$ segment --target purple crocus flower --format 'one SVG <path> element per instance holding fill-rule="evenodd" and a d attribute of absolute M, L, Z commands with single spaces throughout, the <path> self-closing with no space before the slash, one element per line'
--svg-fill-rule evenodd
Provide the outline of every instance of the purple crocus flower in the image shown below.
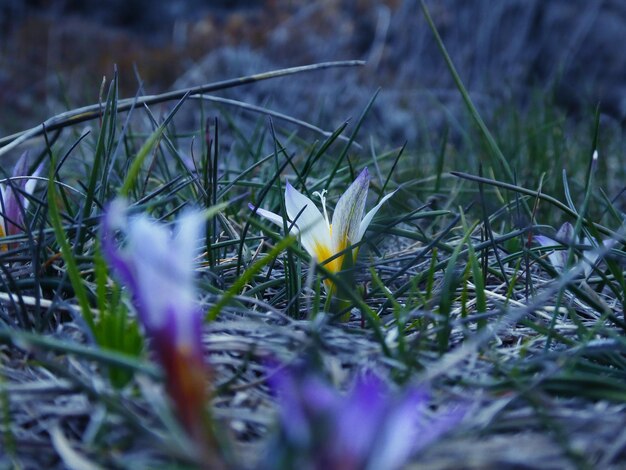
<path fill-rule="evenodd" d="M 24 223 L 24 215 L 29 205 L 29 200 L 24 194 L 31 195 L 34 191 L 37 180 L 44 164 L 38 166 L 38 167 L 32 175 L 28 175 L 28 165 L 27 152 L 24 152 L 16 164 L 13 171 L 11 184 L 8 183 L 0 185 L 0 215 L 0 237 L 19 234 L 23 231 Z"/>
<path fill-rule="evenodd" d="M 342 394 L 319 375 L 301 368 L 281 369 L 272 376 L 271 384 L 279 396 L 278 434 L 265 459 L 263 468 L 298 468 L 316 470 L 398 469 L 414 454 L 432 443 L 460 422 L 465 412 L 459 408 L 433 414 L 429 410 L 429 394 L 422 388 L 411 388 L 403 393 L 393 393 L 379 377 L 370 373 L 359 376 L 347 394 Z"/>
<path fill-rule="evenodd" d="M 202 337 L 202 315 L 197 302 L 196 290 L 194 286 L 194 263 L 206 218 L 199 212 L 188 212 L 181 216 L 173 233 L 166 226 L 143 215 L 128 217 L 126 213 L 126 204 L 120 200 L 114 200 L 105 214 L 102 225 L 102 243 L 105 256 L 112 270 L 129 290 L 139 319 L 151 341 L 151 347 L 165 372 L 167 390 L 176 408 L 181 422 L 195 441 L 206 445 L 209 435 L 204 412 L 207 401 L 206 381 L 209 377 L 209 370 L 203 358 Z M 125 245 L 121 249 L 114 240 L 118 230 L 125 234 Z"/>

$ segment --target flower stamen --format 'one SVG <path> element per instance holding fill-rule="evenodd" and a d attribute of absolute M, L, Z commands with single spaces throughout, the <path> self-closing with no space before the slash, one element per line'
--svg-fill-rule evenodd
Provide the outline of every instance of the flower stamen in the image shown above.
<path fill-rule="evenodd" d="M 331 231 L 331 226 L 327 211 L 326 204 L 326 195 L 327 191 L 328 190 L 324 189 L 320 192 L 321 191 L 316 191 L 312 193 L 312 195 L 318 197 L 320 200 L 322 204 L 324 218 L 329 231 Z"/>

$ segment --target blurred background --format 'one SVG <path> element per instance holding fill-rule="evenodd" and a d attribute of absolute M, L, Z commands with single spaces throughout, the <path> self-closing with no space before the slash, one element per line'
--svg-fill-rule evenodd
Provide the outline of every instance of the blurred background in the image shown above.
<path fill-rule="evenodd" d="M 396 145 L 419 138 L 420 129 L 455 117 L 461 101 L 416 0 L 185 0 L 0 0 L 0 136 L 39 124 L 45 118 L 67 109 L 97 102 L 102 79 L 112 77 L 114 63 L 118 66 L 122 98 L 134 96 L 142 84 L 144 93 L 154 93 L 277 68 L 340 59 L 367 59 L 367 67 L 327 71 L 230 90 L 220 94 L 282 111 L 329 129 L 350 118 L 356 119 L 379 85 L 382 89 L 367 125 L 377 139 L 393 140 Z M 626 42 L 626 3 L 618 0 L 499 0 L 428 0 L 428 6 L 463 80 L 482 113 L 489 115 L 503 103 L 523 109 L 534 96 L 548 97 L 571 116 L 589 119 L 589 110 L 600 104 L 604 119 L 620 124 L 626 116 L 626 56 L 621 49 Z"/>

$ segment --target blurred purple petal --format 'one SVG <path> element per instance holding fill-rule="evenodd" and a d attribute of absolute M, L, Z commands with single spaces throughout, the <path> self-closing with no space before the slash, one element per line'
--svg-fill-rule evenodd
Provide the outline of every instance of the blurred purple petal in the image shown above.
<path fill-rule="evenodd" d="M 301 367 L 282 370 L 270 383 L 279 395 L 280 445 L 288 449 L 280 451 L 281 464 L 286 468 L 303 467 L 321 469 L 396 469 L 405 464 L 411 455 L 432 443 L 459 423 L 465 413 L 454 411 L 428 413 L 429 395 L 422 389 L 410 389 L 404 394 L 393 394 L 382 379 L 372 374 L 361 375 L 347 394 L 342 394 L 321 377 L 310 370 Z M 265 468 L 272 468 L 278 464 L 269 453 Z"/>
<path fill-rule="evenodd" d="M 386 392 L 386 387 L 380 378 L 372 374 L 367 374 L 357 379 L 352 390 L 344 399 L 342 408 L 339 412 L 340 417 L 336 424 L 336 437 L 332 443 L 336 456 L 347 456 L 351 461 L 364 463 L 381 429 L 390 406 Z"/>
<path fill-rule="evenodd" d="M 311 435 L 305 410 L 305 404 L 301 401 L 302 392 L 295 378 L 284 370 L 277 371 L 273 380 L 277 390 L 279 390 L 281 403 L 280 414 L 280 421 L 287 438 L 297 446 L 302 447 L 310 445 Z"/>
<path fill-rule="evenodd" d="M 117 231 L 122 229 L 126 224 L 126 204 L 120 199 L 115 199 L 109 206 L 105 212 L 102 220 L 101 231 L 101 241 L 104 256 L 112 270 L 129 291 L 135 305 L 142 304 L 142 300 L 138 297 L 140 292 L 133 263 L 118 247 L 115 240 Z"/>
<path fill-rule="evenodd" d="M 103 220 L 103 229 L 102 240 L 104 252 L 112 268 L 131 292 L 134 304 L 148 334 L 153 335 L 166 326 L 167 313 L 171 311 L 176 312 L 177 327 L 171 340 L 184 344 L 193 342 L 195 317 L 199 315 L 197 311 L 193 264 L 195 255 L 199 248 L 204 217 L 199 213 L 193 212 L 181 215 L 174 235 L 166 226 L 144 216 L 126 217 L 126 207 L 123 202 L 115 201 L 110 206 Z M 115 240 L 116 228 L 126 232 L 126 246 L 122 249 L 117 247 Z"/>
<path fill-rule="evenodd" d="M 167 376 L 167 389 L 188 432 L 200 442 L 204 442 L 209 432 L 203 416 L 207 396 L 205 382 L 209 374 L 203 357 L 202 344 L 202 313 L 197 304 L 194 282 L 194 259 L 201 243 L 201 232 L 206 220 L 201 212 L 187 212 L 180 217 L 175 232 L 170 231 L 169 227 L 143 215 L 128 217 L 126 202 L 117 199 L 108 208 L 102 222 L 102 245 L 104 254 L 113 272 L 130 291 L 133 304 L 143 325 L 152 347 Z M 118 231 L 125 235 L 125 245 L 121 247 L 115 242 Z"/>
<path fill-rule="evenodd" d="M 421 389 L 411 391 L 403 397 L 399 397 L 388 413 L 386 420 L 381 427 L 380 434 L 368 463 L 368 468 L 372 469 L 385 467 L 391 469 L 399 468 L 414 453 L 436 440 L 438 436 L 433 435 L 432 431 L 424 421 L 424 411 L 429 399 L 428 395 Z"/>

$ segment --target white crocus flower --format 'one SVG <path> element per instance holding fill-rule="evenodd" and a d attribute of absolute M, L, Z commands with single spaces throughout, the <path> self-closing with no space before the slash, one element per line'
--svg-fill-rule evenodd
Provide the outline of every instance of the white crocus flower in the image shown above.
<path fill-rule="evenodd" d="M 300 235 L 302 244 L 305 249 L 317 262 L 322 263 L 352 245 L 356 244 L 360 241 L 373 218 L 384 202 L 388 200 L 395 192 L 385 195 L 378 204 L 365 215 L 365 206 L 368 192 L 370 176 L 366 167 L 340 198 L 337 204 L 331 220 L 327 214 L 325 192 L 319 193 L 313 193 L 322 199 L 323 214 L 310 199 L 295 189 L 291 184 L 287 183 L 285 193 L 285 206 L 288 219 L 286 225 L 291 228 L 291 233 Z M 284 222 L 282 217 L 272 212 L 258 208 L 257 213 L 283 228 Z M 323 265 L 334 274 L 342 269 L 344 255 L 342 255 Z M 358 248 L 354 248 L 352 252 L 353 258 L 357 256 Z M 333 285 L 327 282 L 327 288 Z M 250 204 L 250 208 L 254 210 L 254 206 Z"/>
<path fill-rule="evenodd" d="M 555 239 L 542 235 L 538 235 L 533 238 L 542 246 L 549 247 L 563 245 L 566 247 L 570 244 L 574 242 L 574 227 L 569 222 L 565 222 L 556 233 Z M 548 253 L 548 259 L 558 273 L 563 272 L 567 262 L 568 253 L 567 249 L 561 249 L 559 250 L 555 250 Z"/>
<path fill-rule="evenodd" d="M 616 241 L 612 239 L 607 239 L 602 242 L 602 247 L 596 247 L 596 243 L 587 237 L 584 237 L 580 239 L 585 248 L 582 252 L 582 258 L 584 261 L 583 269 L 584 277 L 588 278 L 596 265 L 600 260 L 600 254 L 603 247 L 606 250 L 612 248 Z M 549 247 L 562 245 L 565 247 L 577 242 L 574 235 L 574 228 L 569 222 L 565 222 L 558 230 L 554 239 L 539 234 L 533 238 L 543 247 Z M 562 273 L 566 266 L 568 255 L 568 249 L 561 249 L 552 251 L 548 253 L 548 259 L 558 273 Z"/>
<path fill-rule="evenodd" d="M 591 248 L 584 250 L 582 254 L 585 261 L 585 264 L 583 270 L 585 278 L 587 278 L 592 274 L 593 270 L 603 257 L 601 254 L 605 249 L 604 253 L 612 248 L 618 242 L 614 239 L 609 239 L 603 240 L 601 246 L 596 246 L 597 244 L 587 237 L 583 237 L 583 244 Z"/>

